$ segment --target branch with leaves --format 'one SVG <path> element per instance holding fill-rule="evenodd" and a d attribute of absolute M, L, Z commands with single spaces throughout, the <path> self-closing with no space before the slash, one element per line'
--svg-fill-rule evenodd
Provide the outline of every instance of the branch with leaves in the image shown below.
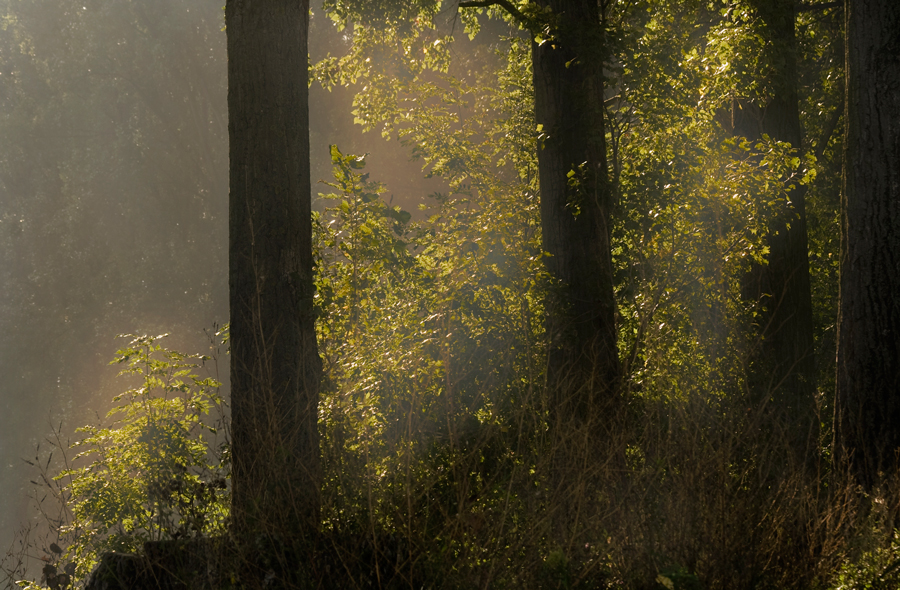
<path fill-rule="evenodd" d="M 545 14 L 538 6 L 536 15 L 529 14 L 521 10 L 509 0 L 464 0 L 458 3 L 458 8 L 487 8 L 496 6 L 501 8 L 508 14 L 521 26 L 530 31 L 533 35 L 538 36 L 543 32 L 547 33 L 548 25 L 547 18 L 538 18 L 537 14 Z M 533 6 L 530 2 L 527 7 L 531 8 Z"/>

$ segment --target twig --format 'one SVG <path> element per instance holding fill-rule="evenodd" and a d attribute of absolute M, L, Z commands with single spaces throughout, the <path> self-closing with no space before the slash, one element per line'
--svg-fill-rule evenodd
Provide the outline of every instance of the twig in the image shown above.
<path fill-rule="evenodd" d="M 832 2 L 828 2 L 816 4 L 798 4 L 796 8 L 796 12 L 808 12 L 838 7 L 843 7 L 843 1 L 834 1 Z"/>

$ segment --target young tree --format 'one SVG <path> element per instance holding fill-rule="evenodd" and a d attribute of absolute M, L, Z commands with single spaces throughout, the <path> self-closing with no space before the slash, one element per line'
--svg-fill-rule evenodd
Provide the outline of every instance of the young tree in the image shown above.
<path fill-rule="evenodd" d="M 308 126 L 308 69 L 307 46 L 308 2 L 229 0 L 226 5 L 230 158 L 230 250 L 231 362 L 233 450 L 233 516 L 239 542 L 256 541 L 262 534 L 301 540 L 317 528 L 320 469 L 317 423 L 318 385 L 321 368 L 314 331 Z"/>
<path fill-rule="evenodd" d="M 838 335 L 836 411 L 836 456 L 847 458 L 860 482 L 870 490 L 883 475 L 895 475 L 900 463 L 900 292 L 900 92 L 900 6 L 895 0 L 848 0 L 845 4 L 845 31 L 846 97 L 842 223 L 841 283 Z"/>

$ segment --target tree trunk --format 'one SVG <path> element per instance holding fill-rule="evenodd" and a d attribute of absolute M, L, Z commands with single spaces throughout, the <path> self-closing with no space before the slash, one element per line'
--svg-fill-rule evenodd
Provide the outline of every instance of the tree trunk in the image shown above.
<path fill-rule="evenodd" d="M 797 185 L 788 194 L 789 203 L 783 212 L 770 221 L 767 242 L 769 253 L 766 264 L 753 266 L 743 285 L 744 299 L 757 302 L 760 310 L 758 339 L 749 359 L 749 386 L 754 397 L 760 404 L 771 398 L 774 411 L 788 418 L 798 439 L 795 443 L 802 453 L 811 440 L 814 411 L 815 372 L 813 327 L 804 186 Z M 764 134 L 775 140 L 787 142 L 798 151 L 802 150 L 802 133 L 799 113 L 797 83 L 797 44 L 795 34 L 795 3 L 791 0 L 755 0 L 751 4 L 762 22 L 762 32 L 772 53 L 768 58 L 775 70 L 766 82 L 772 97 L 766 104 L 736 105 L 734 132 L 757 141 Z"/>
<path fill-rule="evenodd" d="M 597 0 L 545 0 L 539 4 L 549 6 L 558 19 L 553 40 L 534 45 L 532 49 L 536 120 L 541 130 L 538 153 L 543 244 L 547 253 L 546 266 L 550 274 L 560 284 L 560 306 L 551 312 L 548 324 L 550 343 L 549 387 L 559 395 L 553 402 L 554 411 L 567 416 L 588 417 L 615 395 L 619 374 L 610 238 L 610 215 L 613 204 L 608 177 L 603 112 L 603 30 Z"/>
<path fill-rule="evenodd" d="M 307 46 L 308 0 L 228 0 L 226 5 L 230 158 L 229 260 L 230 270 L 233 488 L 232 513 L 238 543 L 258 543 L 260 538 L 298 539 L 315 532 L 318 523 L 320 464 L 317 423 L 318 389 L 321 368 L 314 327 L 308 120 L 308 69 Z"/>
<path fill-rule="evenodd" d="M 845 7 L 845 45 L 846 99 L 840 299 L 838 334 L 836 412 L 836 457 L 848 460 L 860 482 L 870 490 L 883 474 L 898 475 L 900 445 L 900 56 L 900 4 L 895 0 L 847 0 Z"/>
<path fill-rule="evenodd" d="M 554 39 L 532 47 L 536 122 L 541 125 L 538 152 L 543 248 L 550 255 L 545 259 L 548 272 L 558 283 L 558 300 L 550 303 L 547 325 L 549 340 L 547 395 L 551 432 L 548 462 L 554 541 L 567 550 L 584 544 L 577 522 L 592 509 L 589 490 L 603 484 L 602 464 L 620 457 L 614 433 L 622 405 L 618 403 L 620 371 L 618 356 L 610 240 L 612 200 L 607 167 L 603 104 L 603 29 L 597 0 L 550 0 L 542 4 L 550 7 L 555 19 Z"/>

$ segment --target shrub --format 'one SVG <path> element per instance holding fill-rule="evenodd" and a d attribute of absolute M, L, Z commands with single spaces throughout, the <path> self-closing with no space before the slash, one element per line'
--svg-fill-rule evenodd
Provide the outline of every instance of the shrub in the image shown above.
<path fill-rule="evenodd" d="M 48 477 L 49 462 L 28 462 L 41 470 L 41 484 L 60 506 L 51 513 L 43 503 L 39 507 L 50 528 L 47 547 L 33 547 L 43 552 L 42 583 L 53 589 L 70 587 L 77 580 L 85 580 L 105 552 L 139 553 L 144 542 L 224 534 L 229 516 L 229 464 L 225 432 L 220 432 L 224 422 L 218 380 L 198 376 L 195 371 L 211 358 L 206 356 L 189 355 L 165 348 L 159 342 L 164 336 L 122 335 L 131 339 L 110 364 L 124 365 L 120 376 L 134 378 L 138 383 L 113 399 L 115 406 L 106 414 L 107 422 L 77 429 L 84 436 L 69 446 L 57 435 L 55 446 L 62 456 L 62 469 L 56 476 Z M 35 581 L 16 581 L 23 588 L 41 588 Z"/>

